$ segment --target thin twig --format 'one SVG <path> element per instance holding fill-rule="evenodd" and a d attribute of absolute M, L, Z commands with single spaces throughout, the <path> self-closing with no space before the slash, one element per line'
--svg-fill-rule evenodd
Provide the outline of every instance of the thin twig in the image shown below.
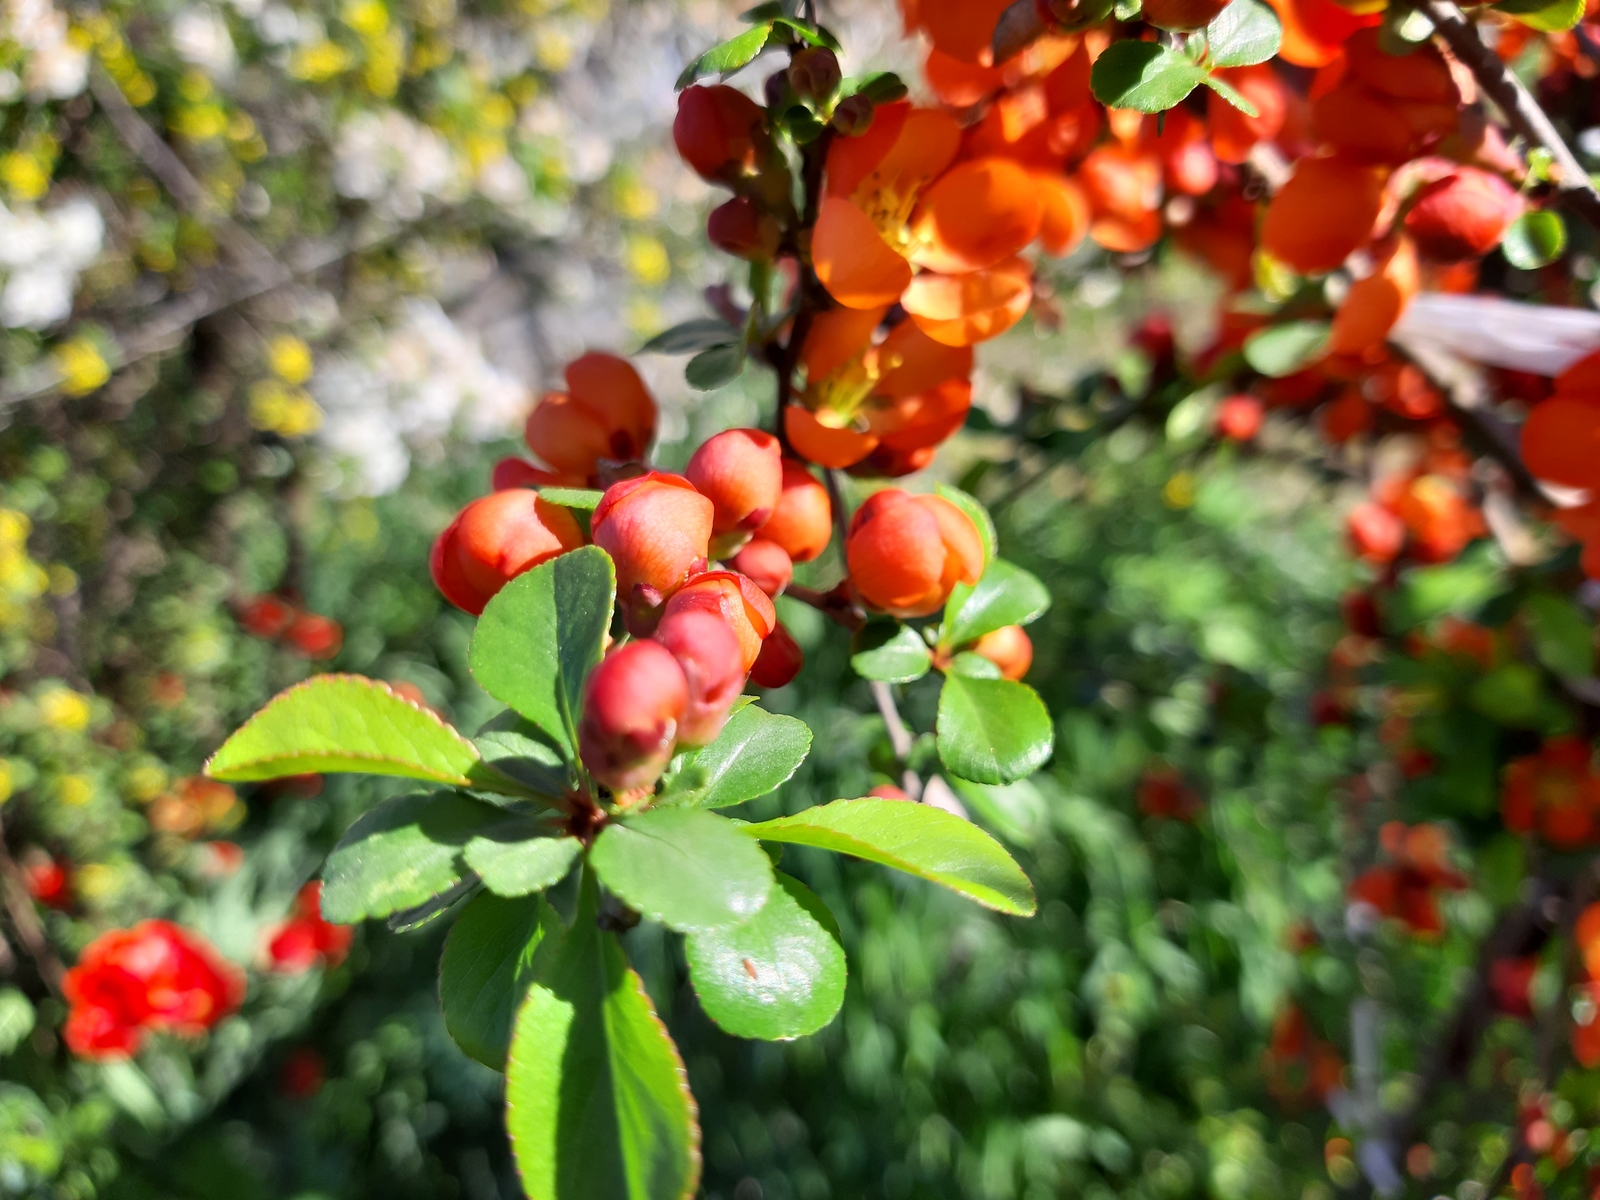
<path fill-rule="evenodd" d="M 890 686 L 884 682 L 874 680 L 870 686 L 875 702 L 884 720 L 893 750 L 902 767 L 901 781 L 903 790 L 914 800 L 920 800 L 922 791 L 922 782 L 919 776 L 906 764 L 914 744 L 914 737 L 900 714 Z"/>
<path fill-rule="evenodd" d="M 1471 72 L 1486 95 L 1499 107 L 1509 126 L 1533 145 L 1543 148 L 1552 156 L 1557 171 L 1553 184 L 1560 198 L 1595 228 L 1600 229 L 1600 197 L 1588 175 L 1547 114 L 1514 73 L 1481 39 L 1475 26 L 1452 0 L 1418 0 L 1417 9 L 1431 20 L 1437 33 L 1455 55 Z"/>

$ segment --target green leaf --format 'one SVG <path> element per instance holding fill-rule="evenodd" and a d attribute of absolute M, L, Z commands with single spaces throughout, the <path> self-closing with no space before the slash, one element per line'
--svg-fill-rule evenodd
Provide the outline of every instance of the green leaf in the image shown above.
<path fill-rule="evenodd" d="M 781 0 L 768 0 L 768 2 L 760 4 L 741 13 L 739 19 L 744 22 L 753 24 L 773 21 L 779 17 L 786 15 L 786 9 Z"/>
<path fill-rule="evenodd" d="M 700 1134 L 682 1060 L 613 935 L 601 933 L 596 924 L 595 887 L 587 876 L 578 914 L 551 969 L 529 987 L 515 1023 L 506 1079 L 507 1128 L 522 1185 L 530 1200 L 687 1200 L 698 1190 Z"/>
<path fill-rule="evenodd" d="M 971 678 L 984 679 L 999 679 L 1003 677 L 1000 667 L 988 658 L 970 651 L 964 651 L 954 655 L 951 659 L 948 671 Z"/>
<path fill-rule="evenodd" d="M 487 605 L 477 625 L 469 652 L 469 669 L 485 691 L 521 714 L 556 742 L 570 760 L 576 757 L 576 723 L 581 711 L 583 680 L 601 658 L 603 641 L 610 624 L 615 593 L 615 575 L 611 559 L 599 547 L 585 547 L 554 558 L 513 579 Z"/>
<path fill-rule="evenodd" d="M 1557 260 L 1565 251 L 1567 240 L 1565 224 L 1559 214 L 1550 210 L 1532 210 L 1522 214 L 1507 228 L 1501 243 L 1501 249 L 1507 261 L 1514 267 L 1524 270 L 1535 270 Z"/>
<path fill-rule="evenodd" d="M 465 863 L 477 873 L 490 891 L 505 897 L 519 897 L 542 891 L 563 879 L 582 852 L 582 844 L 571 836 L 552 836 L 552 826 L 518 813 L 483 831 L 467 843 L 463 851 Z"/>
<path fill-rule="evenodd" d="M 782 818 L 743 827 L 741 832 L 762 840 L 811 846 L 846 854 L 896 869 L 944 886 L 991 909 L 1014 915 L 1031 915 L 1037 907 L 1031 883 L 1010 856 L 989 834 L 955 814 L 913 802 L 869 798 L 837 801 Z"/>
<path fill-rule="evenodd" d="M 754 843 L 741 835 L 738 824 L 703 809 L 674 807 L 653 809 L 607 825 L 590 850 L 590 862 L 601 881 L 625 903 L 645 916 L 678 932 L 697 932 L 739 924 L 762 908 L 772 888 L 772 864 Z"/>
<path fill-rule="evenodd" d="M 505 710 L 485 725 L 473 740 L 486 764 L 537 794 L 548 797 L 560 797 L 576 785 L 576 778 L 558 747 L 536 727 L 512 710 Z"/>
<path fill-rule="evenodd" d="M 842 1005 L 846 979 L 846 963 L 837 923 L 822 901 L 798 881 L 779 872 L 769 900 L 757 914 L 737 926 L 687 937 L 685 949 L 691 982 L 706 1014 L 724 1031 L 737 1037 L 787 1041 L 814 1033 L 829 1023 Z"/>
<path fill-rule="evenodd" d="M 1232 106 L 1252 118 L 1259 116 L 1259 112 L 1253 103 L 1231 85 L 1216 75 L 1207 73 L 1200 81 Z"/>
<path fill-rule="evenodd" d="M 825 27 L 793 17 L 779 17 L 774 20 L 775 25 L 787 28 L 803 40 L 813 46 L 824 47 L 838 53 L 842 51 L 842 47 L 836 36 Z"/>
<path fill-rule="evenodd" d="M 504 1070 L 515 1015 L 531 980 L 548 971 L 558 952 L 564 930 L 553 908 L 541 898 L 505 899 L 487 892 L 478 894 L 463 910 L 447 936 L 441 960 L 439 986 L 442 1011 L 447 1031 L 466 1054 L 496 1070 Z"/>
<path fill-rule="evenodd" d="M 1033 574 L 1002 559 L 995 559 L 977 584 L 972 586 L 958 585 L 946 606 L 941 645 L 947 648 L 966 644 L 994 630 L 1011 625 L 1024 625 L 1034 620 L 1049 608 L 1051 597 L 1045 585 Z"/>
<path fill-rule="evenodd" d="M 980 783 L 1005 784 L 1032 774 L 1049 759 L 1053 746 L 1053 724 L 1038 695 L 1025 684 L 1007 680 L 981 679 L 948 673 L 941 692 L 936 723 L 937 746 L 941 760 L 953 774 Z"/>
<path fill-rule="evenodd" d="M 699 352 L 713 347 L 737 343 L 741 333 L 719 317 L 695 318 L 669 328 L 653 337 L 640 348 L 639 353 L 681 354 Z"/>
<path fill-rule="evenodd" d="M 1243 355 L 1248 365 L 1260 374 L 1275 378 L 1292 375 L 1324 355 L 1331 330 L 1331 322 L 1306 320 L 1277 324 L 1251 334 L 1244 343 Z"/>
<path fill-rule="evenodd" d="M 1492 6 L 1496 11 L 1508 14 L 1521 23 L 1541 32 L 1554 33 L 1564 32 L 1576 26 L 1585 12 L 1584 0 L 1503 0 Z"/>
<path fill-rule="evenodd" d="M 328 921 L 353 924 L 369 917 L 385 916 L 423 904 L 460 883 L 465 873 L 460 850 L 479 832 L 505 819 L 504 810 L 457 793 L 413 794 L 385 801 L 357 818 L 329 856 L 324 866 L 321 911 Z"/>
<path fill-rule="evenodd" d="M 999 832 L 1007 840 L 1020 846 L 1031 846 L 1049 830 L 1049 804 L 1034 781 L 1025 779 L 1008 785 L 986 785 L 952 776 L 950 783 L 960 799 L 987 825 Z"/>
<path fill-rule="evenodd" d="M 399 776 L 454 786 L 471 786 L 480 761 L 477 749 L 433 712 L 399 696 L 384 683 L 352 675 L 322 675 L 293 686 L 272 699 L 225 742 L 206 764 L 205 774 L 226 782 L 247 782 L 308 773 L 351 772 Z"/>
<path fill-rule="evenodd" d="M 885 682 L 904 683 L 914 681 L 927 673 L 931 664 L 930 650 L 918 632 L 909 626 L 882 622 L 872 622 L 855 635 L 850 666 L 863 678 Z"/>
<path fill-rule="evenodd" d="M 967 492 L 940 482 L 935 489 L 937 495 L 959 508 L 972 520 L 978 531 L 983 544 L 985 569 L 997 554 L 997 537 L 994 525 L 988 510 Z"/>
<path fill-rule="evenodd" d="M 24 993 L 13 987 L 0 988 L 0 1057 L 10 1054 L 34 1029 L 36 1022 L 35 1009 Z"/>
<path fill-rule="evenodd" d="M 731 382 L 739 376 L 745 366 L 745 351 L 741 344 L 729 344 L 712 347 L 697 354 L 685 365 L 685 379 L 690 386 L 701 391 L 715 390 Z"/>
<path fill-rule="evenodd" d="M 771 21 L 764 21 L 752 28 L 708 50 L 689 64 L 676 80 L 675 90 L 681 91 L 703 76 L 714 74 L 725 76 L 742 68 L 754 60 L 766 45 L 773 29 Z"/>
<path fill-rule="evenodd" d="M 861 94 L 876 104 L 891 103 L 905 97 L 909 91 L 901 77 L 893 72 L 881 71 L 858 77 L 844 79 L 841 85 L 841 95 Z"/>
<path fill-rule="evenodd" d="M 1275 12 L 1259 0 L 1233 0 L 1205 28 L 1209 65 L 1219 68 L 1248 66 L 1266 62 L 1278 53 L 1282 33 L 1281 24 Z"/>
<path fill-rule="evenodd" d="M 1096 59 L 1091 72 L 1091 87 L 1095 97 L 1108 106 L 1153 113 L 1168 110 L 1180 103 L 1206 78 L 1206 73 L 1179 53 L 1155 42 L 1124 40 L 1113 43 Z"/>
<path fill-rule="evenodd" d="M 540 498 L 558 506 L 585 511 L 593 511 L 598 505 L 604 493 L 600 490 L 556 487 L 538 488 Z"/>
<path fill-rule="evenodd" d="M 1555 674 L 1573 678 L 1587 678 L 1595 673 L 1595 630 L 1592 621 L 1579 606 L 1566 598 L 1549 593 L 1540 593 L 1529 597 L 1522 606 L 1522 615 L 1530 630 L 1535 651 L 1540 661 Z"/>
<path fill-rule="evenodd" d="M 809 726 L 796 718 L 770 713 L 752 704 L 742 707 L 728 719 L 717 739 L 708 746 L 687 752 L 657 796 L 657 808 L 717 808 L 740 804 L 770 793 L 793 776 L 809 752 L 812 736 Z"/>
<path fill-rule="evenodd" d="M 1510 663 L 1488 673 L 1475 682 L 1469 693 L 1469 699 L 1473 708 L 1498 723 L 1516 728 L 1535 728 L 1541 722 L 1545 698 L 1542 680 L 1534 668 L 1524 663 Z"/>
<path fill-rule="evenodd" d="M 1469 553 L 1453 563 L 1410 569 L 1402 573 L 1398 590 L 1400 602 L 1395 609 L 1394 616 L 1400 627 L 1406 628 L 1449 614 L 1466 616 L 1474 612 L 1504 587 L 1505 579 L 1502 567 L 1487 555 L 1473 555 Z"/>

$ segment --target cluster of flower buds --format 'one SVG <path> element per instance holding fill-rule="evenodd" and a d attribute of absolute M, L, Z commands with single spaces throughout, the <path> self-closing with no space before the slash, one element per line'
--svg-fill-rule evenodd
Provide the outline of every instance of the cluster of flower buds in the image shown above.
<path fill-rule="evenodd" d="M 1501 797 L 1502 818 L 1507 829 L 1516 833 L 1538 833 L 1554 847 L 1564 850 L 1579 849 L 1600 842 L 1600 773 L 1596 772 L 1590 746 L 1581 738 L 1568 736 L 1548 739 L 1537 753 L 1515 759 L 1505 768 Z"/>
<path fill-rule="evenodd" d="M 314 660 L 325 660 L 337 655 L 343 643 L 343 629 L 339 622 L 328 617 L 305 610 L 281 596 L 268 594 L 246 598 L 236 604 L 236 613 L 241 626 L 253 636 L 266 640 L 283 640 L 297 653 Z"/>
<path fill-rule="evenodd" d="M 709 242 L 725 252 L 752 261 L 770 261 L 778 254 L 785 226 L 792 223 L 791 179 L 785 158 L 769 128 L 769 111 L 732 86 L 691 86 L 681 93 L 672 133 L 681 158 L 704 180 L 732 190 L 735 196 L 711 212 L 706 229 Z M 842 73 L 830 50 L 822 49 L 809 55 L 797 55 L 789 73 L 812 94 L 825 97 L 837 87 Z"/>
<path fill-rule="evenodd" d="M 831 542 L 835 515 L 828 491 L 802 461 L 785 457 L 776 436 L 756 429 L 736 428 L 712 436 L 695 451 L 681 475 L 648 469 L 642 459 L 655 418 L 653 402 L 632 368 L 620 359 L 591 353 L 568 371 L 569 392 L 543 398 L 528 423 L 530 447 L 568 474 L 553 478 L 525 463 L 516 481 L 504 463 L 496 469 L 496 492 L 471 502 L 439 536 L 432 549 L 432 575 L 441 592 L 458 607 L 477 615 L 511 578 L 592 540 L 614 563 L 625 641 L 613 646 L 588 680 L 580 727 L 580 755 L 593 778 L 619 794 L 649 787 L 678 748 L 707 744 L 717 736 L 748 680 L 768 689 L 789 683 L 802 666 L 801 648 L 778 620 L 773 601 L 791 585 L 795 564 L 815 560 Z M 983 540 L 971 518 L 949 500 L 890 488 L 871 495 L 854 514 L 843 549 L 851 601 L 902 618 L 936 613 L 958 584 L 975 584 L 984 566 Z M 541 412 L 568 410 L 581 393 L 584 429 L 612 431 L 589 437 L 584 458 L 552 449 L 534 433 L 553 424 Z M 1013 679 L 1027 671 L 1032 645 L 1018 627 L 996 630 L 972 646 Z M 604 478 L 614 472 L 584 529 L 572 513 L 524 484 L 555 486 Z M 611 388 L 588 388 L 602 362 Z"/>
<path fill-rule="evenodd" d="M 129 929 L 112 930 L 91 941 L 62 981 L 62 992 L 70 1007 L 62 1034 L 73 1054 L 90 1059 L 122 1058 L 136 1052 L 146 1032 L 155 1030 L 195 1037 L 238 1009 L 245 991 L 244 973 L 225 961 L 201 936 L 167 921 L 149 919 Z"/>
<path fill-rule="evenodd" d="M 1380 829 L 1380 842 L 1388 862 L 1371 868 L 1350 884 L 1350 900 L 1365 903 L 1382 916 L 1399 919 L 1416 934 L 1431 935 L 1441 932 L 1444 924 L 1438 909 L 1437 894 L 1440 890 L 1459 890 L 1467 887 L 1467 878 L 1451 865 L 1449 836 L 1442 826 L 1434 824 L 1407 825 L 1391 821 Z"/>

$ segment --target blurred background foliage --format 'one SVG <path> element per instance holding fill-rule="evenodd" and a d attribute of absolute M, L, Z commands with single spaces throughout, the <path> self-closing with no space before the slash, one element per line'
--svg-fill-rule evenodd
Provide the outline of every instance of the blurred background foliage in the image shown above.
<path fill-rule="evenodd" d="M 707 192 L 670 154 L 671 81 L 690 51 L 731 27 L 733 10 L 704 0 L 402 0 L 71 3 L 2 0 L 0 24 L 0 893 L 0 1194 L 33 1197 L 509 1197 L 519 1194 L 501 1129 L 499 1078 L 460 1055 L 444 1033 L 434 994 L 440 930 L 360 929 L 348 958 L 308 966 L 274 960 L 268 946 L 328 847 L 385 784 L 343 779 L 220 792 L 193 779 L 219 738 L 280 687 L 329 667 L 395 681 L 469 728 L 491 708 L 464 673 L 470 621 L 438 599 L 423 568 L 431 538 L 482 484 L 533 396 L 583 347 L 625 350 L 697 305 L 725 268 L 699 245 Z M 1331 697 L 1327 658 L 1345 636 L 1338 601 L 1359 576 L 1336 536 L 1351 469 L 1275 416 L 1254 448 L 1215 443 L 1205 395 L 1185 396 L 1157 339 L 1128 337 L 1153 312 L 1190 348 L 1205 344 L 1213 292 L 1175 252 L 1117 274 L 1092 247 L 1057 271 L 1058 322 L 1031 321 L 983 354 L 981 413 L 938 468 L 993 506 L 1005 553 L 1049 583 L 1055 606 L 1034 628 L 1034 682 L 1056 714 L 1058 754 L 1036 780 L 948 797 L 1015 848 L 1040 891 L 1039 917 L 1009 921 L 880 871 L 791 848 L 787 864 L 839 914 L 852 971 L 844 1012 L 820 1035 L 789 1045 L 742 1044 L 715 1032 L 696 1007 L 676 948 L 641 928 L 631 949 L 685 1054 L 705 1121 L 706 1195 L 722 1200 L 1102 1197 L 1326 1200 L 1357 1179 L 1349 1135 L 1413 1100 L 1423 1053 L 1483 935 L 1522 877 L 1521 844 L 1495 832 L 1499 765 L 1563 719 L 1525 679 L 1482 686 L 1496 664 L 1456 652 L 1438 621 L 1471 615 L 1505 627 L 1522 596 L 1493 552 L 1413 575 L 1394 620 L 1425 635 L 1415 658 L 1375 665 Z M 198 929 L 251 974 L 245 1008 L 198 1042 L 155 1037 L 131 1063 L 76 1062 L 59 1043 L 58 971 L 98 932 L 160 914 Z M 785 604 L 784 618 L 808 651 L 805 672 L 769 702 L 818 731 L 809 764 L 751 817 L 865 792 L 895 771 L 884 728 L 840 638 L 813 611 Z M 1345 894 L 1394 820 L 1445 819 L 1479 836 L 1472 886 L 1444 889 L 1441 937 L 1347 925 Z M 1492 1175 L 1509 1150 L 1515 1095 L 1542 1071 L 1539 1033 L 1513 1017 L 1496 1022 L 1472 1087 L 1417 1135 L 1412 1174 Z M 770 401 L 761 375 L 693 398 L 665 362 L 644 362 L 664 409 L 661 463 L 679 465 L 696 436 L 760 418 Z M 829 5 L 856 68 L 900 65 L 891 4 Z M 1391 754 L 1395 692 L 1416 697 L 1413 744 L 1450 768 L 1376 790 L 1357 772 Z M 1549 1110 L 1579 1171 L 1600 1095 L 1591 1077 L 1567 1071 Z M 908 687 L 902 708 L 917 731 L 932 729 L 933 685 Z M 824 584 L 838 573 L 828 556 L 805 571 Z M 1354 1031 L 1336 1046 L 1309 1029 Z"/>

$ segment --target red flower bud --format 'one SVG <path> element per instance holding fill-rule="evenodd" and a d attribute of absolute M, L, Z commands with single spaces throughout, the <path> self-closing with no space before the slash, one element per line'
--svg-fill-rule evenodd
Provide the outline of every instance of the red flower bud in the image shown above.
<path fill-rule="evenodd" d="M 584 355 L 566 367 L 567 391 L 547 393 L 526 420 L 525 439 L 531 450 L 559 472 L 587 481 L 595 477 L 601 460 L 631 461 L 643 458 L 655 433 L 656 405 L 636 370 L 625 359 L 599 352 Z"/>
<path fill-rule="evenodd" d="M 247 632 L 259 638 L 275 638 L 286 632 L 295 619 L 296 613 L 295 607 L 277 596 L 262 595 L 242 600 L 238 606 L 238 619 Z"/>
<path fill-rule="evenodd" d="M 285 636 L 296 651 L 310 659 L 325 659 L 334 657 L 342 646 L 343 630 L 339 622 L 325 616 L 311 613 L 301 613 L 290 627 Z"/>
<path fill-rule="evenodd" d="M 758 537 L 745 545 L 731 561 L 733 568 L 750 579 L 768 596 L 775 598 L 787 588 L 793 577 L 793 563 L 788 554 L 775 542 L 763 537 Z"/>
<path fill-rule="evenodd" d="M 1373 502 L 1364 502 L 1351 510 L 1347 517 L 1348 533 L 1357 554 L 1368 561 L 1380 565 L 1393 561 L 1404 546 L 1406 531 L 1405 523 L 1390 510 Z"/>
<path fill-rule="evenodd" d="M 726 202 L 710 212 L 707 222 L 707 236 L 712 245 L 726 253 L 753 262 L 768 262 L 776 255 L 781 238 L 781 228 L 776 219 L 747 197 L 739 196 Z"/>
<path fill-rule="evenodd" d="M 846 550 L 851 580 L 858 594 L 871 607 L 901 617 L 925 616 L 939 610 L 957 583 L 976 583 L 983 567 L 983 544 L 977 528 L 959 508 L 940 497 L 907 493 L 897 489 L 886 489 L 871 495 L 852 517 Z"/>
<path fill-rule="evenodd" d="M 494 493 L 470 502 L 434 543 L 429 567 L 436 585 L 448 601 L 471 614 L 478 615 L 491 598 L 513 578 L 547 560 L 584 544 L 583 533 L 569 510 L 540 499 L 535 492 L 519 488 Z"/>
<path fill-rule="evenodd" d="M 1421 188 L 1404 224 L 1423 256 L 1445 262 L 1480 257 L 1498 245 L 1511 221 L 1522 211 L 1522 201 L 1516 192 L 1500 177 L 1475 168 L 1461 167 L 1455 173 Z"/>
<path fill-rule="evenodd" d="M 693 454 L 683 474 L 694 487 L 714 505 L 713 533 L 718 535 L 755 530 L 766 523 L 774 512 L 782 491 L 782 463 L 780 443 L 772 435 L 753 429 L 729 429 L 710 438 Z"/>
<path fill-rule="evenodd" d="M 794 562 L 808 562 L 819 556 L 832 537 L 832 508 L 827 490 L 801 462 L 787 458 L 782 465 L 781 493 L 770 518 L 758 531 L 759 536 L 780 546 Z"/>
<path fill-rule="evenodd" d="M 827 47 L 810 47 L 795 53 L 787 70 L 788 82 L 799 97 L 822 100 L 831 96 L 842 80 L 842 71 L 836 55 Z"/>
<path fill-rule="evenodd" d="M 694 85 L 681 92 L 672 134 L 679 153 L 690 167 L 707 181 L 731 183 L 756 169 L 767 137 L 764 129 L 765 111 L 743 93 L 734 88 L 721 84 L 708 86 Z"/>
<path fill-rule="evenodd" d="M 1019 681 L 1025 676 L 1032 663 L 1033 651 L 1031 640 L 1023 628 L 1017 625 L 1008 625 L 984 635 L 975 642 L 971 648 L 976 653 L 989 660 L 999 667 L 1003 678 Z"/>
<path fill-rule="evenodd" d="M 674 593 L 692 575 L 705 569 L 714 516 L 713 504 L 681 476 L 652 472 L 610 486 L 594 511 L 591 525 L 594 543 L 606 551 L 616 564 L 619 594 L 626 604 L 652 608 Z"/>
<path fill-rule="evenodd" d="M 633 641 L 612 649 L 591 673 L 586 684 L 583 711 L 579 729 L 579 747 L 582 760 L 596 780 L 617 792 L 650 785 L 666 767 L 689 702 L 689 688 L 684 672 L 670 651 L 653 641 Z"/>
<path fill-rule="evenodd" d="M 732 705 L 742 690 L 745 678 L 738 635 L 718 614 L 698 609 L 688 609 L 663 617 L 653 638 L 676 657 L 688 684 L 688 705 L 677 735 L 680 745 L 697 746 L 711 743 L 721 731 Z"/>
<path fill-rule="evenodd" d="M 751 669 L 750 678 L 759 688 L 772 689 L 785 686 L 795 678 L 803 666 L 804 658 L 802 650 L 782 622 L 775 624 L 771 634 L 763 641 L 760 652 Z"/>
<path fill-rule="evenodd" d="M 841 135 L 847 137 L 860 137 L 867 133 L 872 127 L 875 117 L 875 108 L 871 100 L 858 93 L 844 98 L 835 108 L 831 120 L 832 127 Z"/>
<path fill-rule="evenodd" d="M 1258 398 L 1247 395 L 1233 395 L 1223 400 L 1218 408 L 1216 416 L 1216 429 L 1223 437 L 1236 441 L 1245 442 L 1253 440 L 1260 430 L 1264 417 L 1264 406 Z"/>
<path fill-rule="evenodd" d="M 664 620 L 680 612 L 699 609 L 719 615 L 737 635 L 741 649 L 741 670 L 750 671 L 757 657 L 763 641 L 771 634 L 776 624 L 776 614 L 771 599 L 750 579 L 734 571 L 716 571 L 699 575 L 677 592 L 668 603 L 663 615 Z"/>
<path fill-rule="evenodd" d="M 889 784 L 881 784 L 874 787 L 869 791 L 868 795 L 875 798 L 907 802 L 911 802 L 911 798 L 902 788 Z"/>

